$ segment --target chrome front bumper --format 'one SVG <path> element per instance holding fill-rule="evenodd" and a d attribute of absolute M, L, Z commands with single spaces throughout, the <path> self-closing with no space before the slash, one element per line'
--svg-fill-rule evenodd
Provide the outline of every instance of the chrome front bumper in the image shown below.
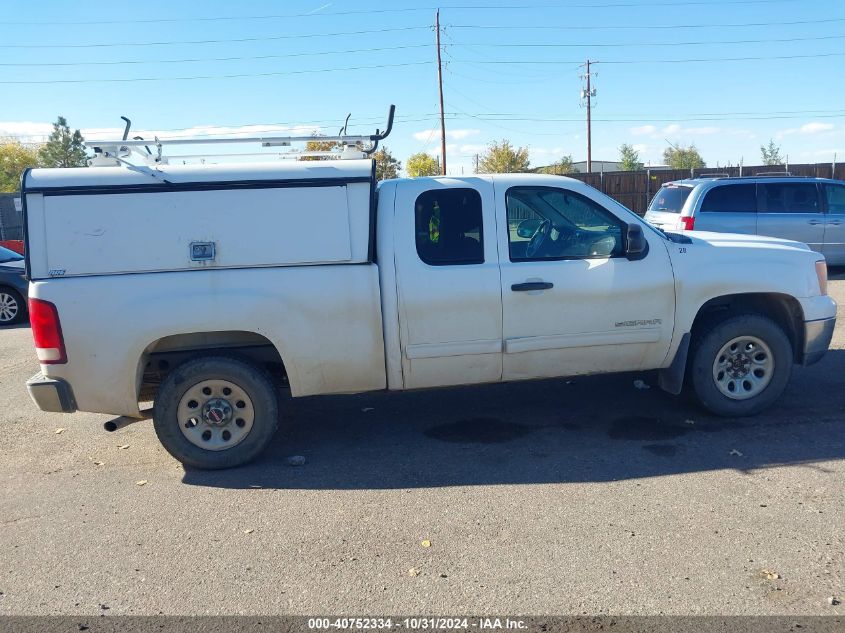
<path fill-rule="evenodd" d="M 76 403 L 70 385 L 62 379 L 45 377 L 40 372 L 27 381 L 27 388 L 34 403 L 43 411 L 71 413 L 77 410 Z"/>
<path fill-rule="evenodd" d="M 836 317 L 810 321 L 805 321 L 804 346 L 802 360 L 803 365 L 810 365 L 820 360 L 828 350 L 833 334 L 836 321 Z"/>

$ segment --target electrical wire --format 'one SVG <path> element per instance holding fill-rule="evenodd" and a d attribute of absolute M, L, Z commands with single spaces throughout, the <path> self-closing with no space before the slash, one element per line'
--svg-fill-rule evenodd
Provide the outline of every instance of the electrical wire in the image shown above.
<path fill-rule="evenodd" d="M 651 24 L 647 25 L 589 26 L 568 25 L 562 26 L 536 25 L 521 26 L 509 25 L 474 25 L 448 24 L 443 27 L 447 29 L 476 30 L 598 30 L 602 31 L 611 30 L 697 29 L 706 28 L 734 28 L 776 26 L 791 26 L 815 24 L 845 22 L 845 18 L 824 18 L 826 19 L 777 22 L 762 22 L 722 24 L 703 24 L 699 23 L 693 24 L 658 25 Z"/>
<path fill-rule="evenodd" d="M 412 44 L 408 45 L 375 48 L 310 52 L 272 55 L 195 58 L 156 60 L 130 60 L 75 62 L 58 62 L 10 63 L 0 62 L 0 67 L 64 67 L 110 65 L 174 64 L 183 63 L 257 60 L 291 58 L 328 55 L 379 52 L 423 48 L 429 48 L 431 44 Z"/>
<path fill-rule="evenodd" d="M 434 64 L 433 60 L 423 61 L 365 66 L 287 71 L 256 73 L 241 73 L 218 75 L 200 75 L 176 77 L 145 77 L 123 78 L 85 79 L 24 80 L 0 81 L 0 85 L 38 85 L 108 83 L 123 83 L 169 81 L 186 81 L 216 79 L 225 79 L 255 77 L 287 76 L 307 74 L 354 71 L 405 67 Z"/>
<path fill-rule="evenodd" d="M 0 48 L 11 49 L 55 49 L 72 48 L 76 49 L 93 48 L 186 45 L 247 42 L 270 41 L 282 40 L 350 36 L 394 32 L 402 32 L 418 30 L 429 30 L 434 27 L 430 25 L 413 26 L 340 32 L 302 34 L 296 35 L 278 35 L 220 39 L 159 41 L 147 42 L 129 42 L 78 44 L 0 44 Z"/>
<path fill-rule="evenodd" d="M 457 43 L 452 46 L 474 48 L 480 47 L 487 48 L 599 48 L 622 47 L 626 48 L 637 47 L 683 46 L 716 45 L 751 44 L 764 43 L 779 43 L 836 40 L 845 39 L 845 35 L 827 35 L 806 37 L 759 39 L 708 41 L 662 42 L 614 43 L 505 43 L 500 42 L 484 43 Z"/>
<path fill-rule="evenodd" d="M 303 18 L 396 13 L 405 13 L 438 10 L 507 10 L 575 8 L 597 9 L 610 8 L 637 8 L 650 6 L 659 7 L 692 6 L 705 5 L 709 6 L 754 5 L 797 2 L 799 0 L 687 0 L 671 1 L 658 1 L 636 2 L 613 2 L 597 4 L 576 3 L 520 5 L 435 5 L 411 7 L 328 12 L 312 11 L 304 13 L 259 15 L 247 16 L 222 16 L 179 18 L 163 18 L 81 21 L 3 22 L 8 26 L 50 26 L 126 24 L 137 24 L 232 21 Z"/>
<path fill-rule="evenodd" d="M 634 64 L 671 64 L 688 63 L 734 61 L 785 60 L 818 58 L 837 57 L 845 56 L 845 52 L 840 53 L 831 53 L 761 56 L 723 57 L 676 59 L 669 59 L 611 60 L 592 61 L 591 64 L 611 65 Z M 534 65 L 543 64 L 562 65 L 583 64 L 583 61 L 573 60 L 495 60 L 489 61 L 453 59 L 451 63 L 488 64 L 503 64 Z"/>

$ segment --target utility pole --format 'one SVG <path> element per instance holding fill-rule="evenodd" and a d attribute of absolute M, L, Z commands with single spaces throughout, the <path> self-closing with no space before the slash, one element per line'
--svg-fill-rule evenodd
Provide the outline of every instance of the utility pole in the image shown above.
<path fill-rule="evenodd" d="M 596 91 L 591 85 L 591 63 L 597 63 L 592 62 L 588 59 L 585 64 L 586 72 L 583 77 L 586 81 L 586 88 L 582 90 L 581 97 L 585 101 L 587 128 L 587 172 L 592 173 L 592 159 L 591 136 L 591 118 L 592 98 L 596 95 Z"/>
<path fill-rule="evenodd" d="M 439 90 L 440 115 L 441 135 L 441 171 L 442 175 L 446 176 L 446 138 L 444 108 L 443 86 L 442 73 L 441 49 L 440 36 L 440 13 L 438 8 L 436 14 L 436 35 L 437 57 L 438 80 Z"/>

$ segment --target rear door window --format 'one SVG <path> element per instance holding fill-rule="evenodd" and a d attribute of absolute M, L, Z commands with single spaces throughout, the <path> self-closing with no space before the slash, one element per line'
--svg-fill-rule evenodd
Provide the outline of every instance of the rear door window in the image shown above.
<path fill-rule="evenodd" d="M 845 215 L 845 186 L 841 185 L 833 185 L 827 184 L 824 186 L 827 202 L 827 206 L 829 214 L 841 215 Z"/>
<path fill-rule="evenodd" d="M 680 213 L 684 205 L 692 190 L 692 187 L 674 186 L 664 186 L 656 194 L 649 207 L 649 211 L 663 212 Z"/>
<path fill-rule="evenodd" d="M 701 212 L 719 212 L 752 213 L 757 212 L 757 201 L 756 184 L 726 184 L 714 187 L 706 193 L 701 207 Z"/>
<path fill-rule="evenodd" d="M 483 244 L 482 201 L 478 190 L 467 188 L 432 189 L 420 194 L 416 201 L 415 210 L 415 227 L 417 252 L 421 260 L 430 265 L 459 265 L 484 263 Z"/>
<path fill-rule="evenodd" d="M 761 189 L 761 212 L 768 213 L 820 213 L 820 205 L 817 187 L 812 183 L 768 183 L 759 185 Z"/>

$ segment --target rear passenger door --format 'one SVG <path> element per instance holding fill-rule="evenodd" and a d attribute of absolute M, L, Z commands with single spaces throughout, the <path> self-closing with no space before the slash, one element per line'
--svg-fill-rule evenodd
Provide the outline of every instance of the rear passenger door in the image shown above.
<path fill-rule="evenodd" d="M 500 381 L 502 376 L 502 309 L 492 182 L 481 178 L 458 181 L 445 178 L 404 181 L 396 190 L 394 225 L 395 262 L 403 382 L 405 389 Z"/>
<path fill-rule="evenodd" d="M 767 182 L 758 184 L 758 210 L 757 231 L 759 235 L 789 239 L 805 243 L 813 250 L 821 252 L 824 244 L 825 218 L 820 201 L 817 184 L 810 182 Z"/>
<path fill-rule="evenodd" d="M 757 230 L 757 197 L 756 186 L 752 183 L 727 183 L 716 185 L 705 192 L 697 214 L 695 218 L 694 230 L 749 234 L 755 234 Z"/>
<path fill-rule="evenodd" d="M 826 258 L 831 265 L 845 265 L 845 185 L 826 183 L 822 186 L 827 213 L 823 251 Z"/>

